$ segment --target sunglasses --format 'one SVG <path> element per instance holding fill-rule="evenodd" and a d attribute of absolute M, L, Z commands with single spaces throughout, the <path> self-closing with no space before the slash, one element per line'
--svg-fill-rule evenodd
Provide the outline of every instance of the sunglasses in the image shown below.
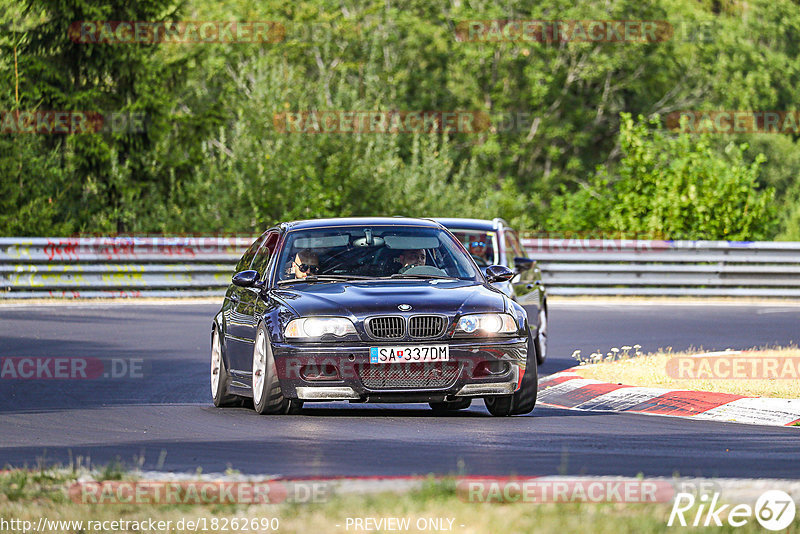
<path fill-rule="evenodd" d="M 486 245 L 486 243 L 481 241 L 474 241 L 470 243 L 470 246 L 475 247 L 485 247 Z"/>
<path fill-rule="evenodd" d="M 309 272 L 313 274 L 314 274 L 318 273 L 319 269 L 318 265 L 305 264 L 305 263 L 298 264 L 297 262 L 294 262 L 300 271 L 304 273 Z"/>

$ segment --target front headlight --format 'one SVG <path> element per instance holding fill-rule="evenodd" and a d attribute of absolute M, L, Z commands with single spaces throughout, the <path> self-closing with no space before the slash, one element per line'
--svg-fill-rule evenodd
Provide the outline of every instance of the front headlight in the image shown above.
<path fill-rule="evenodd" d="M 342 337 L 349 334 L 355 334 L 356 332 L 354 325 L 349 319 L 342 317 L 309 317 L 294 319 L 289 322 L 284 333 L 285 338 L 290 339 L 313 338 L 320 338 L 327 334 L 331 334 L 337 337 Z"/>
<path fill-rule="evenodd" d="M 462 333 L 476 335 L 511 334 L 516 332 L 518 328 L 515 320 L 511 315 L 503 313 L 484 313 L 482 314 L 472 314 L 461 317 L 456 328 L 456 333 Z"/>

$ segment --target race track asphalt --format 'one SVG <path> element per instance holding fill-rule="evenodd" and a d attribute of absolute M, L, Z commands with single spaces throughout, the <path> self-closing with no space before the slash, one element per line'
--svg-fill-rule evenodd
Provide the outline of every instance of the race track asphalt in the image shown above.
<path fill-rule="evenodd" d="M 642 415 L 579 412 L 539 406 L 527 417 L 493 418 L 477 400 L 469 410 L 445 417 L 434 416 L 426 405 L 307 404 L 302 416 L 263 417 L 246 408 L 215 409 L 211 404 L 208 382 L 209 326 L 217 306 L 206 304 L 148 305 L 101 305 L 0 307 L 0 358 L 54 356 L 109 359 L 141 365 L 141 377 L 91 380 L 0 379 L 0 465 L 16 466 L 78 462 L 101 466 L 113 461 L 150 470 L 220 472 L 230 468 L 246 473 L 313 477 L 428 474 L 539 475 L 614 475 L 800 478 L 800 436 L 796 428 L 767 427 Z M 550 305 L 550 345 L 548 362 L 539 369 L 542 376 L 574 365 L 571 354 L 576 349 L 587 355 L 593 351 L 640 343 L 646 352 L 660 347 L 717 349 L 785 345 L 798 341 L 800 307 L 750 304 L 734 305 L 611 304 L 592 302 L 563 302 Z"/>

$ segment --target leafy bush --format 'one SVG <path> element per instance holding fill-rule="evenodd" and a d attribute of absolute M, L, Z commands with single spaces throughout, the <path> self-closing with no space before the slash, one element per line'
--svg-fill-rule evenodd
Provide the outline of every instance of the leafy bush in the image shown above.
<path fill-rule="evenodd" d="M 585 186 L 573 193 L 565 192 L 553 201 L 553 212 L 548 222 L 552 229 L 635 235 L 676 239 L 758 240 L 770 238 L 774 233 L 777 222 L 773 188 L 761 188 L 758 179 L 761 166 L 766 159 L 760 154 L 749 164 L 745 160 L 746 145 L 727 144 L 722 154 L 713 149 L 711 136 L 685 133 L 673 135 L 661 129 L 659 118 L 647 120 L 640 116 L 635 123 L 629 114 L 622 114 L 619 142 L 622 155 L 621 162 L 611 168 L 600 167 Z"/>

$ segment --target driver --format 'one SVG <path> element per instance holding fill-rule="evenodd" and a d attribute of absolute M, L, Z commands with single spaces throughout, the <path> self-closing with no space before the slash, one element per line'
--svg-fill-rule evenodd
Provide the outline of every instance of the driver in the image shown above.
<path fill-rule="evenodd" d="M 468 250 L 478 265 L 488 265 L 488 261 L 486 257 L 488 252 L 487 248 L 486 237 L 483 237 L 471 239 L 468 244 Z"/>
<path fill-rule="evenodd" d="M 303 279 L 310 275 L 316 275 L 319 270 L 319 260 L 317 254 L 312 251 L 307 249 L 303 249 L 296 254 L 290 266 L 289 273 L 294 276 L 295 279 Z"/>
<path fill-rule="evenodd" d="M 395 258 L 396 262 L 400 263 L 401 267 L 399 271 L 400 274 L 404 273 L 413 267 L 418 266 L 426 265 L 426 251 L 422 248 L 417 250 L 404 250 L 399 256 Z"/>

